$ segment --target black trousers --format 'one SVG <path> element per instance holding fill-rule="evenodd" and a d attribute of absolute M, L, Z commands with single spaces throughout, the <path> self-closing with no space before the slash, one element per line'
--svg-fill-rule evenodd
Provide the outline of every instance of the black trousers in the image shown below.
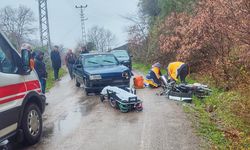
<path fill-rule="evenodd" d="M 178 70 L 178 76 L 176 77 L 180 77 L 181 82 L 183 83 L 187 82 L 185 80 L 186 77 L 189 73 L 189 69 L 187 64 L 183 64 Z"/>
<path fill-rule="evenodd" d="M 55 80 L 59 79 L 58 74 L 59 76 L 59 69 L 61 68 L 53 68 L 54 70 L 54 78 Z"/>
<path fill-rule="evenodd" d="M 67 66 L 71 79 L 73 79 L 73 64 L 68 64 Z"/>

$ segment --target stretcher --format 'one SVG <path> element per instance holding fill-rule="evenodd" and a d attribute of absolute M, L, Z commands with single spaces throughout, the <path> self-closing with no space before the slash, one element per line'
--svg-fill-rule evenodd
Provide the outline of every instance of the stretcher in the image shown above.
<path fill-rule="evenodd" d="M 112 107 L 118 109 L 122 112 L 125 113 L 134 110 L 138 111 L 142 111 L 143 110 L 142 101 L 138 99 L 138 98 L 136 95 L 136 90 L 132 88 L 126 88 L 122 89 L 114 86 L 106 86 L 101 92 L 100 99 L 102 102 L 106 99 L 108 100 L 111 106 Z"/>

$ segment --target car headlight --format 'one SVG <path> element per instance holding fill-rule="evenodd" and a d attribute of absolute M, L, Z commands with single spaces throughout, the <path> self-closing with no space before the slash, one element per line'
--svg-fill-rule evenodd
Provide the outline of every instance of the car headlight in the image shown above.
<path fill-rule="evenodd" d="M 129 79 L 129 73 L 127 72 L 123 72 L 122 74 L 122 78 L 123 77 L 127 79 Z"/>
<path fill-rule="evenodd" d="M 102 79 L 101 75 L 90 75 L 89 78 L 91 80 L 98 80 Z"/>
<path fill-rule="evenodd" d="M 121 63 L 125 63 L 126 64 L 130 62 L 128 61 L 124 61 Z"/>

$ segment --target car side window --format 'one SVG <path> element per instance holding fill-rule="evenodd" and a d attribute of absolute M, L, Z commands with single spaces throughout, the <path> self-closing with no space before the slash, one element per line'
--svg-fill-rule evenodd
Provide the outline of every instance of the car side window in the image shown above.
<path fill-rule="evenodd" d="M 14 62 L 13 58 L 11 54 L 11 51 L 2 49 L 2 45 L 0 48 L 0 72 L 7 73 L 16 73 L 17 69 L 17 67 Z"/>

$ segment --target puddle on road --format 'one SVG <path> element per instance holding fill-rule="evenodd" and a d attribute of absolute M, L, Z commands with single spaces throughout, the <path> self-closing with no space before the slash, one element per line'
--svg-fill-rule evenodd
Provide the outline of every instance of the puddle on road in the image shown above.
<path fill-rule="evenodd" d="M 60 116 L 59 117 L 55 122 L 48 124 L 44 127 L 43 136 L 46 139 L 50 137 L 57 138 L 68 136 L 69 134 L 74 133 L 74 131 L 78 128 L 82 121 L 84 116 L 86 116 L 91 113 L 92 109 L 99 103 L 97 100 L 90 99 L 86 99 L 86 96 L 84 101 L 81 101 L 74 106 L 77 107 L 68 112 L 66 112 Z"/>
<path fill-rule="evenodd" d="M 80 113 L 79 110 L 77 111 L 70 112 L 66 114 L 59 117 L 58 120 L 52 123 L 48 124 L 44 127 L 43 134 L 43 138 L 46 139 L 52 137 L 58 138 L 66 136 L 73 132 L 79 126 L 81 119 L 81 111 Z"/>
<path fill-rule="evenodd" d="M 87 97 L 81 98 L 81 102 L 80 100 L 79 103 L 80 107 L 79 108 L 81 112 L 81 115 L 84 116 L 88 115 L 96 105 L 100 103 L 99 99 L 94 99 L 94 97 Z"/>
<path fill-rule="evenodd" d="M 66 135 L 67 135 L 71 133 L 71 132 L 77 128 L 80 123 L 81 119 L 81 113 L 79 113 L 79 110 L 77 110 L 73 112 L 70 112 L 66 115 L 65 116 L 61 116 L 57 122 L 55 123 L 54 124 L 58 132 L 58 134 L 63 135 L 61 136 Z"/>

